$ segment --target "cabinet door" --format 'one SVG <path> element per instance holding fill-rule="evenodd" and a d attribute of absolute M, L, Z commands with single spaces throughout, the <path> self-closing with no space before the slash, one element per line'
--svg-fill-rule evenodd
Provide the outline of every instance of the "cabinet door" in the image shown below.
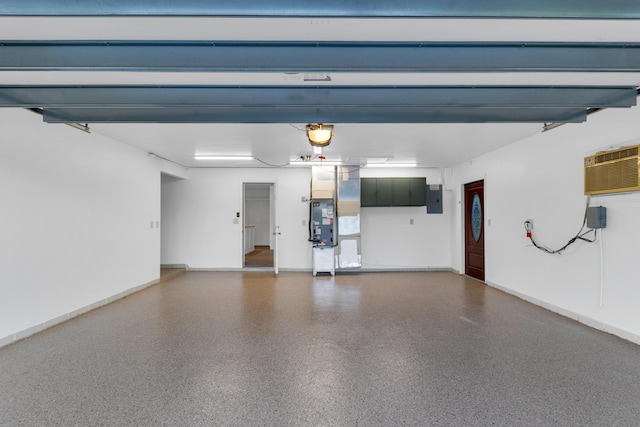
<path fill-rule="evenodd" d="M 410 206 L 426 206 L 426 178 L 411 178 L 410 185 Z"/>
<path fill-rule="evenodd" d="M 393 206 L 410 206 L 411 196 L 411 178 L 393 178 Z"/>
<path fill-rule="evenodd" d="M 422 178 L 361 178 L 361 206 L 365 207 L 380 206 L 426 206 L 426 180 L 423 176 Z"/>
<path fill-rule="evenodd" d="M 362 178 L 360 192 L 361 190 L 361 206 L 368 207 L 377 206 L 377 200 L 376 195 L 377 191 L 376 178 Z"/>
<path fill-rule="evenodd" d="M 393 206 L 394 193 L 394 189 L 393 184 L 394 178 L 377 178 L 377 193 L 376 191 L 377 206 Z"/>

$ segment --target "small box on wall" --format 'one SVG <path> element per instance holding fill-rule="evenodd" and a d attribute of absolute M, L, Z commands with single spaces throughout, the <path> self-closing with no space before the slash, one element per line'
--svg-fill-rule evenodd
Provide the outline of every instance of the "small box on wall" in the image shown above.
<path fill-rule="evenodd" d="M 442 184 L 428 184 L 426 191 L 426 206 L 427 214 L 443 214 L 442 188 Z"/>
<path fill-rule="evenodd" d="M 606 207 L 599 206 L 597 207 L 589 207 L 587 210 L 587 227 L 593 229 L 597 229 L 606 228 Z"/>

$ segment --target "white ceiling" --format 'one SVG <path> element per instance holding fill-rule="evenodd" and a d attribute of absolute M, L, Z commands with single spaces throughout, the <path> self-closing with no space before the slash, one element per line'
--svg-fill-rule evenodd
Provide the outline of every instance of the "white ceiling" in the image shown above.
<path fill-rule="evenodd" d="M 287 124 L 100 124 L 90 125 L 92 131 L 138 147 L 186 166 L 195 167 L 214 166 L 263 166 L 260 161 L 272 165 L 282 166 L 302 156 L 313 155 L 312 148 L 306 138 L 304 123 Z M 336 124 L 333 141 L 322 153 L 328 161 L 341 161 L 348 164 L 364 164 L 374 162 L 407 163 L 416 162 L 423 167 L 443 167 L 457 164 L 540 132 L 543 126 L 538 124 Z M 193 159 L 194 154 L 227 155 L 253 155 L 260 160 L 235 162 L 198 161 Z"/>
<path fill-rule="evenodd" d="M 0 40 L 186 40 L 205 41 L 220 40 L 385 41 L 439 41 L 598 42 L 640 42 L 640 21 L 630 20 L 424 19 L 273 18 L 148 18 L 138 17 L 98 18 L 76 17 L 0 17 Z M 476 73 L 332 73 L 330 82 L 304 82 L 305 74 L 261 73 L 66 71 L 10 71 L 0 71 L 0 85 L 99 85 L 103 84 L 186 85 L 381 85 L 392 86 L 415 85 L 512 85 L 541 86 L 555 85 L 640 86 L 640 73 L 584 73 L 562 72 Z M 91 131 L 137 147 L 189 167 L 285 165 L 295 158 L 313 154 L 304 132 L 305 123 L 277 124 L 89 124 Z M 543 123 L 517 124 L 336 124 L 334 140 L 324 152 L 327 160 L 338 160 L 351 164 L 362 164 L 368 161 L 398 163 L 415 162 L 424 167 L 452 166 L 542 131 Z M 193 160 L 194 154 L 251 155 L 260 160 L 231 163 Z"/>

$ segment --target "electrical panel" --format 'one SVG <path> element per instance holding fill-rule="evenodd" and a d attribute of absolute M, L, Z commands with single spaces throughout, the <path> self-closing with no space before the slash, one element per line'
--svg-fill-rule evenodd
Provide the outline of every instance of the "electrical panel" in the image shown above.
<path fill-rule="evenodd" d="M 333 199 L 312 199 L 311 204 L 311 239 L 315 247 L 316 246 L 335 246 L 334 219 L 334 203 Z"/>
<path fill-rule="evenodd" d="M 428 184 L 426 192 L 426 198 L 427 214 L 443 214 L 442 189 L 442 184 Z"/>
<path fill-rule="evenodd" d="M 597 229 L 606 228 L 606 207 L 598 206 L 600 207 L 589 207 L 587 210 L 587 227 L 593 229 Z"/>

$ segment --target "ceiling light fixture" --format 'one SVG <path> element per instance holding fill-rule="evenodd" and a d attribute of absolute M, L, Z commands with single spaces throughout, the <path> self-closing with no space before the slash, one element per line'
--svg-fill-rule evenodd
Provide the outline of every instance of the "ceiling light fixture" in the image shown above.
<path fill-rule="evenodd" d="M 196 160 L 210 160 L 233 161 L 250 161 L 255 159 L 251 156 L 229 156 L 209 155 L 195 155 L 194 158 Z"/>
<path fill-rule="evenodd" d="M 306 126 L 307 136 L 311 145 L 315 147 L 325 147 L 329 145 L 331 141 L 333 135 L 334 125 L 325 125 L 320 123 L 318 124 L 309 124 Z"/>

